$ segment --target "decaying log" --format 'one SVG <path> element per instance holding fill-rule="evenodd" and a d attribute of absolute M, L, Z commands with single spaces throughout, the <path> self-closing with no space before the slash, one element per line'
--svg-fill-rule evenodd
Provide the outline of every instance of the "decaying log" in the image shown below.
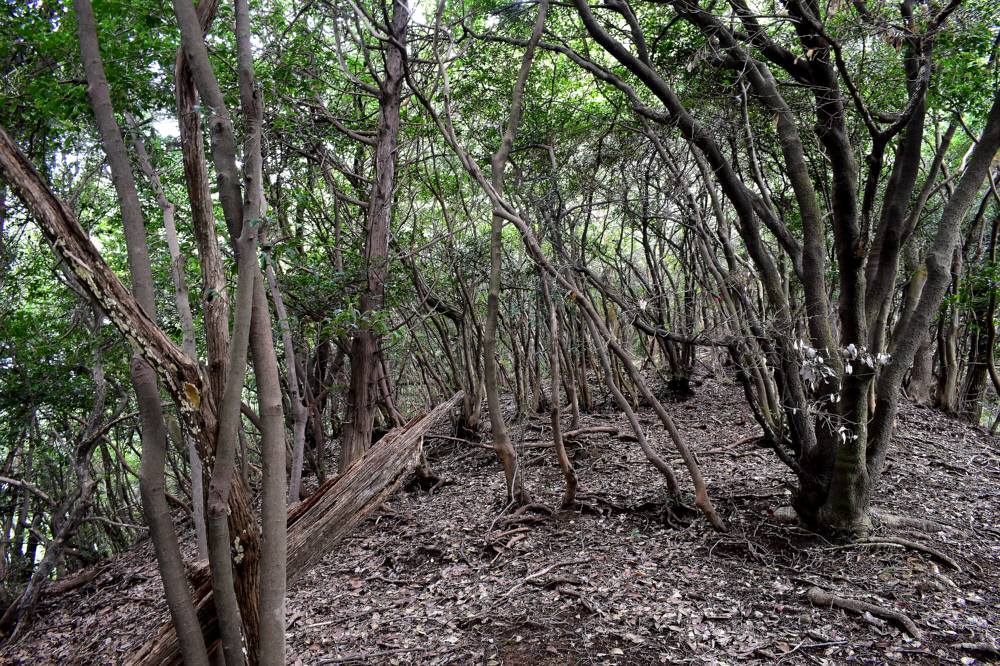
<path fill-rule="evenodd" d="M 95 579 L 105 571 L 105 567 L 93 567 L 55 581 L 47 585 L 44 592 L 45 596 L 50 597 L 70 592 L 86 585 Z"/>
<path fill-rule="evenodd" d="M 459 392 L 427 414 L 417 416 L 401 427 L 390 432 L 344 472 L 327 480 L 312 496 L 290 508 L 287 517 L 288 547 L 287 578 L 289 585 L 327 554 L 335 543 L 347 535 L 390 496 L 413 470 L 418 461 L 424 435 L 459 403 L 463 394 Z M 126 663 L 132 665 L 181 664 L 176 635 L 170 622 L 162 625 L 156 636 L 131 655 Z M 207 644 L 213 645 L 218 636 L 210 583 L 206 582 L 195 591 L 196 605 Z"/>
<path fill-rule="evenodd" d="M 41 598 L 46 599 L 73 591 L 90 583 L 106 570 L 106 567 L 95 566 L 78 572 L 45 585 Z M 17 611 L 24 594 L 23 589 L 6 607 L 0 606 L 1 613 L 0 622 L 0 635 L 8 629 L 12 629 Z"/>
<path fill-rule="evenodd" d="M 390 432 L 374 447 L 344 473 L 330 479 L 311 497 L 292 508 L 289 515 L 288 556 L 288 577 L 290 583 L 329 552 L 329 547 L 352 530 L 386 500 L 413 470 L 418 460 L 424 435 L 437 423 L 452 411 L 462 398 L 461 391 L 433 409 L 429 414 L 416 417 L 403 426 Z"/>

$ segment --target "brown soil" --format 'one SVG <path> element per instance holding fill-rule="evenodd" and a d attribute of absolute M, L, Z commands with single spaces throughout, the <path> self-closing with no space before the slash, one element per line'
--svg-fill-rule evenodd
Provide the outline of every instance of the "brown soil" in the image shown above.
<path fill-rule="evenodd" d="M 741 441 L 756 431 L 736 388 L 725 380 L 707 379 L 691 398 L 668 406 L 698 457 L 717 508 L 731 528 L 726 535 L 711 531 L 702 517 L 679 508 L 665 514 L 663 483 L 634 443 L 599 433 L 573 449 L 587 507 L 553 514 L 525 512 L 516 523 L 502 504 L 503 477 L 489 450 L 452 441 L 426 442 L 435 471 L 453 482 L 431 495 L 416 487 L 398 493 L 384 510 L 339 546 L 289 592 L 288 637 L 290 664 L 497 664 L 822 663 L 988 663 L 995 658 L 1000 616 L 1000 527 L 997 516 L 1000 473 L 997 439 L 931 410 L 905 405 L 876 506 L 883 512 L 938 522 L 941 531 L 929 533 L 875 525 L 874 536 L 890 534 L 929 545 L 958 562 L 960 573 L 930 555 L 900 546 L 835 543 L 775 518 L 774 511 L 788 504 L 791 476 L 769 451 Z M 105 571 L 87 586 L 43 604 L 37 622 L 16 644 L 0 647 L 0 664 L 114 663 L 149 636 L 166 615 L 150 545 L 144 542 L 104 565 Z M 919 642 L 883 619 L 811 606 L 804 593 L 811 586 L 907 614 L 924 634 Z M 553 507 L 559 503 L 561 477 L 551 448 L 525 448 L 521 453 L 534 501 Z M 518 441 L 546 441 L 546 416 L 511 426 Z M 588 415 L 585 425 L 627 425 L 616 411 Z M 649 413 L 643 417 L 655 443 L 665 452 L 670 442 Z"/>

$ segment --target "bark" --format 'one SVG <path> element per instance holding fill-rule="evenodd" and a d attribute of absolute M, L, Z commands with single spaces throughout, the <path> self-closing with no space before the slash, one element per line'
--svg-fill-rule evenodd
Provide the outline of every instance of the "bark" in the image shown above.
<path fill-rule="evenodd" d="M 926 110 L 925 95 L 917 90 L 924 73 L 920 59 L 930 56 L 913 40 L 908 40 L 907 51 L 904 62 L 907 78 L 907 88 L 910 95 L 917 94 L 918 101 L 901 134 L 893 158 L 893 165 L 884 194 L 880 221 L 869 252 L 869 259 L 866 268 L 866 314 L 870 331 L 870 348 L 881 351 L 901 251 L 907 235 L 907 212 L 920 168 Z M 904 1 L 901 6 L 907 14 L 911 5 Z M 928 52 L 930 40 L 926 40 Z"/>
<path fill-rule="evenodd" d="M 227 374 L 229 309 L 227 285 L 216 231 L 212 197 L 210 190 L 198 103 L 198 96 L 183 48 L 179 48 L 175 65 L 175 93 L 180 141 L 191 222 L 198 251 L 202 285 L 202 315 L 207 357 L 208 374 L 214 400 L 220 403 Z M 219 0 L 204 0 L 198 4 L 197 15 L 200 28 L 207 31 L 214 17 Z"/>
<path fill-rule="evenodd" d="M 288 566 L 286 570 L 286 583 L 291 584 L 329 553 L 334 545 L 348 534 L 387 499 L 417 465 L 424 435 L 453 411 L 462 398 L 459 392 L 426 415 L 415 417 L 404 427 L 393 431 L 373 446 L 369 452 L 342 474 L 330 478 L 311 497 L 287 509 L 288 543 Z M 178 642 L 171 626 L 168 622 L 162 626 L 157 634 L 124 662 L 130 666 L 176 664 L 180 663 Z M 203 585 L 197 590 L 199 614 L 203 622 L 206 635 L 211 636 L 215 630 L 210 586 Z"/>
<path fill-rule="evenodd" d="M 198 361 L 194 327 L 184 266 L 184 258 L 181 254 L 174 217 L 175 207 L 166 197 L 158 173 L 154 167 L 139 133 L 135 119 L 126 113 L 125 118 L 131 129 L 132 144 L 139 166 L 149 181 L 162 213 L 165 233 L 171 261 L 171 270 L 175 291 L 175 302 L 181 325 L 183 350 L 194 363 Z M 208 553 L 203 480 L 203 467 L 194 440 L 184 435 L 191 474 L 192 512 L 199 558 L 207 559 Z"/>
<path fill-rule="evenodd" d="M 194 83 L 204 103 L 211 111 L 209 122 L 212 155 L 216 170 L 218 192 L 230 238 L 237 254 L 241 251 L 237 242 L 245 225 L 260 226 L 263 204 L 260 136 L 261 110 L 258 92 L 254 90 L 253 67 L 250 55 L 248 10 L 245 5 L 237 4 L 238 25 L 237 30 L 238 69 L 241 104 L 246 123 L 246 141 L 244 153 L 247 200 L 244 206 L 236 157 L 236 141 L 231 118 L 209 58 L 202 32 L 202 23 L 192 4 L 183 0 L 174 0 L 173 6 L 181 32 L 182 46 Z M 275 534 L 275 524 L 279 522 L 278 501 L 283 512 L 285 491 L 284 440 L 280 395 L 267 301 L 262 279 L 254 279 L 250 345 L 261 402 L 261 445 L 264 474 L 262 511 L 262 531 L 272 535 L 261 542 L 254 520 L 239 523 L 243 558 L 238 563 L 235 585 L 250 659 L 255 661 L 259 655 L 262 594 L 270 604 L 280 604 L 273 589 L 262 590 L 259 563 L 264 571 L 281 570 L 284 534 Z M 264 609 L 272 636 L 277 623 L 274 614 Z M 271 576 L 268 585 L 279 586 L 283 595 L 283 582 Z M 276 644 L 283 647 L 283 637 Z M 280 500 L 274 496 L 280 489 Z"/>
<path fill-rule="evenodd" d="M 910 374 L 909 381 L 907 385 L 907 393 L 912 401 L 921 405 L 930 405 L 931 399 L 930 390 L 932 379 L 932 366 L 933 354 L 931 334 L 927 331 L 918 344 Z"/>
<path fill-rule="evenodd" d="M 219 414 L 219 431 L 208 497 L 209 550 L 214 604 L 220 628 L 223 652 L 227 666 L 239 666 L 244 663 L 240 608 L 236 593 L 231 542 L 239 545 L 239 535 L 231 539 L 227 515 L 230 493 L 234 482 L 237 444 L 239 435 L 241 398 L 246 374 L 254 289 L 259 273 L 256 263 L 256 226 L 246 224 L 244 236 L 240 237 L 239 274 L 227 377 Z"/>
<path fill-rule="evenodd" d="M 561 413 L 559 389 L 561 383 L 559 319 L 550 292 L 547 275 L 540 274 L 543 298 L 548 311 L 548 323 L 550 338 L 549 360 L 551 385 L 549 403 L 554 446 L 559 464 L 564 476 L 565 492 L 562 502 L 562 507 L 569 507 L 574 504 L 578 482 L 577 475 L 564 446 L 561 422 Z"/>
<path fill-rule="evenodd" d="M 287 371 L 286 380 L 292 415 L 292 425 L 293 429 L 291 470 L 289 478 L 287 497 L 288 504 L 293 504 L 301 499 L 301 482 L 304 463 L 308 410 L 303 397 L 299 382 L 296 355 L 287 313 L 270 255 L 265 255 L 267 282 L 281 333 Z"/>
<path fill-rule="evenodd" d="M 192 663 L 207 663 L 207 653 L 197 623 L 187 585 L 178 544 L 164 494 L 164 461 L 166 454 L 166 433 L 159 393 L 153 370 L 144 358 L 136 353 L 131 364 L 132 382 L 136 392 L 142 427 L 142 473 L 140 482 L 144 512 L 149 525 L 171 614 L 185 645 L 185 658 Z M 98 42 L 96 22 L 90 0 L 73 0 L 77 16 L 80 50 L 88 84 L 88 94 L 111 170 L 113 184 L 119 201 L 126 238 L 129 269 L 132 276 L 132 289 L 139 307 L 152 324 L 156 317 L 154 287 L 145 234 L 145 225 L 134 179 L 120 128 L 115 118 Z"/>
<path fill-rule="evenodd" d="M 960 321 L 960 314 L 956 303 L 948 303 L 938 325 L 938 358 L 939 372 L 936 396 L 937 407 L 942 411 L 951 414 L 956 412 L 958 397 L 957 392 L 960 372 L 958 348 Z M 959 284 L 961 265 L 960 253 L 956 249 L 955 258 L 956 265 L 952 270 L 951 294 L 955 294 Z"/>
<path fill-rule="evenodd" d="M 523 473 L 508 434 L 500 402 L 498 382 L 498 366 L 496 353 L 501 279 L 503 217 L 494 212 L 491 221 L 490 246 L 490 266 L 487 311 L 483 342 L 484 380 L 494 448 L 503 468 L 506 480 L 508 501 L 523 504 L 530 504 L 530 497 L 523 485 Z M 537 45 L 543 31 L 548 7 L 547 0 L 541 1 L 531 36 L 522 58 L 519 71 L 511 95 L 511 104 L 505 129 L 500 145 L 491 160 L 491 185 L 498 195 L 502 195 L 504 184 L 504 172 L 516 135 L 522 112 L 524 91 Z"/>
<path fill-rule="evenodd" d="M 942 213 L 934 241 L 926 256 L 928 276 L 919 301 L 906 329 L 900 333 L 895 354 L 878 379 L 876 409 L 871 426 L 866 458 L 869 485 L 866 489 L 866 500 L 870 502 L 870 495 L 882 471 L 890 442 L 898 406 L 899 389 L 906 371 L 911 365 L 919 343 L 941 303 L 951 278 L 951 263 L 954 250 L 958 241 L 961 224 L 966 215 L 991 167 L 994 158 L 1000 148 L 1000 90 L 995 96 L 982 133 L 971 154 L 964 172 Z"/>
<path fill-rule="evenodd" d="M 272 336 L 271 319 L 255 246 L 237 248 L 241 269 L 245 258 L 248 269 L 253 271 L 252 312 L 250 323 L 250 340 L 260 404 L 262 477 L 260 583 L 257 604 L 260 637 L 258 646 L 250 642 L 250 663 L 281 664 L 285 663 L 285 613 L 287 544 L 286 539 L 286 446 L 283 409 L 277 359 Z M 263 109 L 259 90 L 256 85 L 252 53 L 248 0 L 235 0 L 236 35 L 240 99 L 245 128 L 244 151 L 244 200 L 240 242 L 254 235 L 256 227 L 262 225 L 264 211 L 262 137 L 263 127 Z M 300 424 L 304 432 L 304 414 Z M 289 359 L 294 368 L 294 355 Z M 235 410 L 238 421 L 239 406 Z"/>
<path fill-rule="evenodd" d="M 961 404 L 961 416 L 975 425 L 979 425 L 984 407 L 984 399 L 987 379 L 992 367 L 992 352 L 995 341 L 994 317 L 996 308 L 997 290 L 992 284 L 983 285 L 980 281 L 972 280 L 970 299 L 974 305 L 967 327 L 972 340 L 968 350 L 968 360 Z M 1000 215 L 993 217 L 984 265 L 989 268 L 995 265 L 997 236 L 1000 231 Z"/>
<path fill-rule="evenodd" d="M 404 58 L 406 46 L 406 33 L 409 14 L 405 3 L 393 2 L 392 17 L 388 27 L 389 41 L 386 45 L 384 77 L 380 84 L 379 119 L 375 142 L 375 178 L 368 206 L 363 272 L 365 280 L 360 303 L 361 319 L 351 347 L 351 375 L 348 394 L 348 415 L 342 439 L 340 471 L 346 470 L 371 444 L 375 412 L 377 369 L 380 335 L 374 329 L 372 319 L 381 315 L 384 303 L 384 291 L 388 268 L 388 246 L 395 177 Z"/>

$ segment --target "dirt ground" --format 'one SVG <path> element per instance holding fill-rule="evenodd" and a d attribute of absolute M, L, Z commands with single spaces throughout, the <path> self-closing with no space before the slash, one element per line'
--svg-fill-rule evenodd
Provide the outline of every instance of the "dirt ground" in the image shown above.
<path fill-rule="evenodd" d="M 1000 525 L 998 519 L 1000 456 L 997 439 L 931 410 L 904 405 L 876 507 L 883 512 L 937 523 L 932 533 L 875 525 L 874 537 L 891 535 L 931 546 L 937 555 L 892 543 L 848 544 L 831 542 L 774 516 L 789 500 L 790 475 L 771 452 L 745 440 L 756 431 L 735 385 L 709 376 L 692 397 L 668 405 L 683 436 L 698 455 L 715 504 L 731 531 L 714 533 L 699 514 L 663 516 L 664 483 L 634 442 L 598 433 L 572 449 L 587 507 L 548 515 L 531 511 L 514 517 L 502 504 L 503 477 L 490 450 L 454 440 L 426 440 L 434 471 L 452 481 L 431 495 L 418 487 L 403 490 L 289 591 L 288 655 L 293 664 L 691 664 L 996 663 L 1000 611 Z M 17 644 L 0 647 L 0 664 L 115 663 L 146 639 L 167 616 L 149 542 L 140 542 L 132 551 L 101 565 L 104 571 L 89 585 L 43 604 L 35 625 Z M 534 501 L 555 508 L 561 495 L 561 478 L 552 449 L 521 445 L 527 480 Z M 922 639 L 912 638 L 891 620 L 810 604 L 805 592 L 814 585 L 841 597 L 904 613 L 917 625 Z M 511 426 L 518 442 L 545 442 L 550 434 L 545 415 Z M 651 412 L 642 417 L 655 443 L 687 485 L 684 469 Z M 626 425 L 619 412 L 610 410 L 587 415 L 584 425 Z"/>

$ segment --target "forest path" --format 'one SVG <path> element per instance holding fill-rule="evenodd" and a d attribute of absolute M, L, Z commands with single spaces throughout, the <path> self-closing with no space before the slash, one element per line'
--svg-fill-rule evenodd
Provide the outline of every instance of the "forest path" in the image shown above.
<path fill-rule="evenodd" d="M 894 535 L 931 545 L 959 562 L 961 574 L 923 553 L 901 547 L 835 544 L 773 519 L 773 511 L 790 501 L 786 485 L 792 481 L 770 451 L 739 442 L 756 432 L 737 387 L 722 379 L 706 378 L 693 397 L 668 405 L 682 433 L 698 455 L 715 504 L 732 530 L 727 535 L 712 532 L 700 515 L 682 516 L 682 524 L 665 525 L 662 512 L 663 482 L 634 443 L 598 433 L 573 449 L 581 487 L 594 511 L 564 511 L 550 517 L 529 512 L 526 522 L 512 522 L 499 501 L 504 489 L 502 474 L 490 451 L 458 442 L 428 439 L 427 446 L 435 472 L 455 482 L 430 495 L 416 487 L 401 492 L 290 590 L 288 605 L 290 663 L 313 664 L 427 664 L 886 663 L 934 663 L 989 656 L 958 644 L 996 643 L 1000 629 L 1000 460 L 998 440 L 931 410 L 905 405 L 876 507 L 882 511 L 943 523 L 945 530 L 931 535 L 894 528 Z M 144 640 L 166 614 L 148 542 L 112 561 L 90 585 L 43 605 L 36 626 L 17 644 L 0 649 L 0 663 L 113 663 Z M 840 596 L 902 611 L 924 632 L 922 643 L 880 620 L 812 606 L 804 593 L 813 584 Z M 534 501 L 555 507 L 561 494 L 561 477 L 551 448 L 526 448 L 521 452 Z M 546 441 L 547 415 L 510 427 L 514 441 Z M 584 425 L 626 425 L 616 411 L 586 415 Z M 662 452 L 669 443 L 650 412 L 642 417 Z"/>

